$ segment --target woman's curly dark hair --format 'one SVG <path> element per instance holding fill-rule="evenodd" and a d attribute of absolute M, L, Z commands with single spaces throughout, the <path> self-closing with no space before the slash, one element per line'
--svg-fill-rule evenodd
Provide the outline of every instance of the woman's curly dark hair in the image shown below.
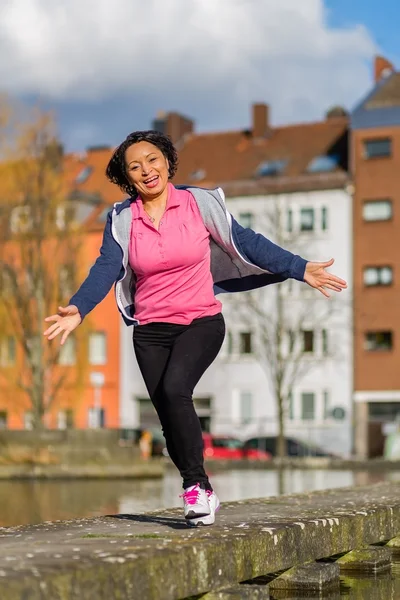
<path fill-rule="evenodd" d="M 177 152 L 172 142 L 169 137 L 157 131 L 151 130 L 146 131 L 137 131 L 130 134 L 127 137 L 116 149 L 106 168 L 106 175 L 109 181 L 119 186 L 124 192 L 128 193 L 131 197 L 135 197 L 137 194 L 135 187 L 129 181 L 126 173 L 125 154 L 126 150 L 132 145 L 144 141 L 152 144 L 158 148 L 168 161 L 169 167 L 169 178 L 171 179 L 176 173 L 178 162 L 178 157 Z"/>

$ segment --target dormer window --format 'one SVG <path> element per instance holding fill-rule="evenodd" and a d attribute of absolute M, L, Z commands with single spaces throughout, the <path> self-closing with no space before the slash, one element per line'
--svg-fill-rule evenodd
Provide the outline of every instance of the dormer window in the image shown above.
<path fill-rule="evenodd" d="M 330 172 L 336 170 L 339 165 L 339 155 L 321 155 L 314 158 L 310 162 L 307 167 L 307 172 L 311 173 L 315 173 Z"/>
<path fill-rule="evenodd" d="M 75 183 L 77 184 L 81 184 L 87 181 L 88 178 L 94 169 L 90 166 L 85 166 L 80 172 L 75 179 Z"/>
<path fill-rule="evenodd" d="M 206 171 L 204 169 L 200 168 L 191 173 L 189 176 L 190 179 L 194 181 L 199 181 L 204 180 L 206 175 Z"/>
<path fill-rule="evenodd" d="M 283 172 L 287 165 L 288 161 L 283 159 L 281 160 L 275 160 L 263 161 L 258 167 L 256 173 L 257 177 L 266 177 L 279 175 Z"/>

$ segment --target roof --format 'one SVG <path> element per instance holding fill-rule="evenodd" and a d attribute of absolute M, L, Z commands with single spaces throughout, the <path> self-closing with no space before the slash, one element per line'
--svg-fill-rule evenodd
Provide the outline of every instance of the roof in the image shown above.
<path fill-rule="evenodd" d="M 202 134 L 189 134 L 179 150 L 179 165 L 175 179 L 177 183 L 199 185 L 203 187 L 219 185 L 230 188 L 233 183 L 239 183 L 256 193 L 258 188 L 263 193 L 270 191 L 294 189 L 315 189 L 315 184 L 320 190 L 326 185 L 330 188 L 338 186 L 338 173 L 345 177 L 347 172 L 347 141 L 348 121 L 347 117 L 332 117 L 322 122 L 308 123 L 271 128 L 268 137 L 255 139 L 249 131 L 243 131 Z M 307 171 L 314 158 L 328 156 L 337 157 L 337 164 L 330 168 L 329 173 L 325 171 L 322 178 L 315 172 L 311 174 Z M 276 170 L 267 167 L 275 166 Z"/>
<path fill-rule="evenodd" d="M 108 181 L 105 175 L 105 171 L 112 154 L 113 149 L 102 147 L 99 149 L 93 149 L 81 154 L 66 154 L 64 166 L 65 180 L 68 190 L 91 195 L 99 195 L 106 203 L 111 204 L 122 199 L 124 196 L 118 187 Z M 86 171 L 86 177 L 80 178 L 84 171 Z"/>
<path fill-rule="evenodd" d="M 400 72 L 394 72 L 389 75 L 380 79 L 353 111 L 351 115 L 351 129 L 353 130 L 391 127 L 400 126 Z"/>
<path fill-rule="evenodd" d="M 400 72 L 396 72 L 386 79 L 381 86 L 377 88 L 375 92 L 369 98 L 364 105 L 366 109 L 371 109 L 396 106 L 400 106 Z"/>
<path fill-rule="evenodd" d="M 254 138 L 250 131 L 241 130 L 228 132 L 189 134 L 180 145 L 178 170 L 174 179 L 174 183 L 207 187 L 222 186 L 227 196 L 240 195 L 252 195 L 293 191 L 332 189 L 344 186 L 347 180 L 347 143 L 348 117 L 341 116 L 328 118 L 324 121 L 271 128 L 266 138 Z M 123 193 L 106 179 L 105 170 L 113 149 L 101 148 L 82 155 L 67 155 L 65 161 L 65 172 L 67 187 L 72 191 L 90 195 L 100 195 L 103 201 L 102 205 L 97 206 L 88 223 L 95 227 L 104 225 L 103 217 L 105 208 L 124 197 Z M 320 165 L 321 171 L 315 170 L 316 165 Z M 314 171 L 308 172 L 313 163 Z"/>

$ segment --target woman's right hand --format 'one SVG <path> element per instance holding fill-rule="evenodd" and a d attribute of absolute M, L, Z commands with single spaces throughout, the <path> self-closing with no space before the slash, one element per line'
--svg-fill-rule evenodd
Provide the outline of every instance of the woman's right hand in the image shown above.
<path fill-rule="evenodd" d="M 70 305 L 66 307 L 58 307 L 58 314 L 50 316 L 45 319 L 46 322 L 54 322 L 43 334 L 43 335 L 47 336 L 48 340 L 51 340 L 61 333 L 63 333 L 61 340 L 61 345 L 63 345 L 69 335 L 82 321 L 82 319 L 77 307 L 74 305 Z"/>

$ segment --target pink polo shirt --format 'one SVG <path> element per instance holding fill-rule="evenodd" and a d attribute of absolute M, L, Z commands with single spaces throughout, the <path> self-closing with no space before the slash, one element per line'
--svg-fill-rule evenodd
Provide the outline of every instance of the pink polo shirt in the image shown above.
<path fill-rule="evenodd" d="M 221 311 L 222 305 L 214 296 L 212 275 L 210 269 L 210 236 L 204 224 L 196 202 L 191 193 L 186 190 L 178 190 L 169 182 L 167 206 L 157 231 L 144 210 L 140 196 L 136 201 L 131 203 L 132 219 L 129 253 L 129 263 L 136 276 L 135 317 L 141 325 L 153 322 L 164 322 L 187 325 L 197 318 L 215 315 Z"/>

